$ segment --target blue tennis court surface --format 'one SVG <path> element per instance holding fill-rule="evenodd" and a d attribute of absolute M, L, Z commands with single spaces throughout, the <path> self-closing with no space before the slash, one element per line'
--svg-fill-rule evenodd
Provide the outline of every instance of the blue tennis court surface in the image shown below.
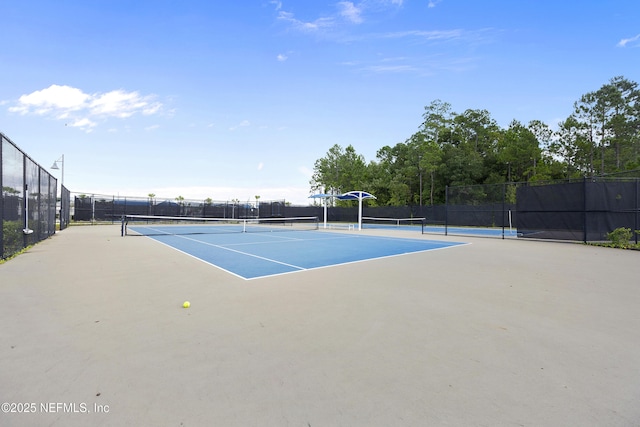
<path fill-rule="evenodd" d="M 405 225 L 383 224 L 363 224 L 363 228 L 368 229 L 382 229 L 402 231 L 410 231 L 420 233 L 421 231 L 427 234 L 443 234 L 478 236 L 489 237 L 499 237 L 503 236 L 508 237 L 518 237 L 517 230 L 508 228 L 503 229 L 500 227 L 493 228 L 481 227 L 463 227 L 449 226 L 445 228 L 445 226 L 425 225 L 423 229 L 418 225 Z"/>
<path fill-rule="evenodd" d="M 340 233 L 321 231 L 290 231 L 284 232 L 209 234 L 174 235 L 170 234 L 149 236 L 150 238 L 247 280 L 343 264 L 425 251 L 455 247 L 466 243 L 446 242 L 431 240 L 383 237 L 364 235 L 357 233 Z"/>

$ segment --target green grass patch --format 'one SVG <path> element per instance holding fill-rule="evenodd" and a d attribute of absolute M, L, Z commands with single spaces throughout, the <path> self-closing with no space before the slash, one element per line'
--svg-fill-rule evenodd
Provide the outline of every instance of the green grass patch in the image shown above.
<path fill-rule="evenodd" d="M 608 242 L 588 243 L 591 245 L 605 247 L 609 247 L 613 248 L 635 250 L 640 250 L 640 243 L 631 242 L 634 233 L 630 228 L 620 227 L 607 234 Z M 640 230 L 635 230 L 635 233 L 640 235 Z"/>

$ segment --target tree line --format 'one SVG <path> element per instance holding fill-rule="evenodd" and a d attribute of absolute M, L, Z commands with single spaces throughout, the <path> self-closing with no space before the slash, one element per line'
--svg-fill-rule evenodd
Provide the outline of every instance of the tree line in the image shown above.
<path fill-rule="evenodd" d="M 376 154 L 376 160 L 367 163 L 351 144 L 345 148 L 337 144 L 330 148 L 324 157 L 316 160 L 310 184 L 312 193 L 340 194 L 352 190 L 366 190 L 377 197 L 373 204 L 383 206 L 431 205 L 444 203 L 446 186 L 451 186 L 556 180 L 598 176 L 634 171 L 637 177 L 640 166 L 640 90 L 637 83 L 620 76 L 613 78 L 598 90 L 584 94 L 573 104 L 573 112 L 553 130 L 546 123 L 535 119 L 526 125 L 514 119 L 506 129 L 501 128 L 486 110 L 468 109 L 461 113 L 455 113 L 449 103 L 437 99 L 424 107 L 423 120 L 417 131 L 403 142 L 380 148 Z"/>

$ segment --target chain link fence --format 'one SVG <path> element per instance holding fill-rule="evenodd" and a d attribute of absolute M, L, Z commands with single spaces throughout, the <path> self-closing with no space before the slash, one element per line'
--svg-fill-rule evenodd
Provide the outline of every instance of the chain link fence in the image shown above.
<path fill-rule="evenodd" d="M 363 215 L 367 217 L 386 218 L 424 218 L 425 229 L 430 233 L 483 236 L 484 237 L 562 240 L 590 242 L 608 241 L 608 234 L 621 227 L 633 231 L 633 240 L 638 243 L 640 227 L 640 178 L 617 175 L 572 180 L 484 185 L 454 186 L 446 188 L 446 204 L 431 206 L 364 206 Z M 350 206 L 332 206 L 327 209 L 327 221 L 332 222 L 357 222 L 357 204 Z M 285 216 L 323 216 L 322 206 L 286 207 Z"/>
<path fill-rule="evenodd" d="M 518 215 L 517 228 L 520 237 L 529 238 L 567 240 L 587 241 L 608 241 L 608 234 L 619 228 L 627 228 L 633 232 L 633 238 L 638 244 L 638 235 L 635 231 L 640 229 L 640 178 L 602 177 L 595 177 L 544 185 L 529 185 L 518 187 L 516 208 Z"/>
<path fill-rule="evenodd" d="M 98 223 L 120 221 L 123 215 L 141 215 L 174 216 L 211 218 L 234 218 L 238 219 L 284 217 L 285 201 L 268 201 L 250 200 L 243 202 L 236 200 L 231 201 L 193 200 L 181 198 L 167 199 L 152 197 L 131 197 L 108 195 L 77 193 L 71 193 L 72 198 L 70 207 L 71 217 L 74 222 Z"/>
<path fill-rule="evenodd" d="M 2 190 L 2 196 L 0 200 L 0 217 L 2 224 L 0 232 L 0 259 L 4 259 L 20 251 L 24 248 L 47 238 L 55 233 L 56 221 L 57 180 L 14 144 L 8 137 L 0 133 L 1 144 L 0 153 L 0 186 Z"/>
<path fill-rule="evenodd" d="M 363 216 L 382 218 L 424 218 L 424 223 L 433 233 L 483 235 L 490 237 L 506 237 L 583 241 L 606 241 L 610 232 L 620 228 L 634 230 L 633 239 L 638 243 L 640 224 L 640 171 L 636 170 L 612 176 L 586 178 L 574 180 L 446 187 L 446 204 L 431 206 L 364 206 Z M 119 221 L 123 215 L 151 215 L 242 219 L 311 216 L 324 217 L 322 206 L 293 206 L 283 200 L 269 201 L 252 200 L 240 201 L 191 200 L 182 198 L 164 199 L 153 197 L 125 197 L 109 195 L 73 193 L 63 186 L 57 200 L 57 180 L 15 145 L 8 137 L 0 133 L 2 144 L 0 151 L 0 183 L 2 190 L 0 201 L 0 218 L 2 222 L 0 233 L 0 259 L 6 258 L 55 233 L 57 214 L 60 230 L 73 223 L 110 223 Z M 358 222 L 357 204 L 342 203 L 327 210 L 327 222 Z"/>
<path fill-rule="evenodd" d="M 582 241 L 606 241 L 609 233 L 618 228 L 640 229 L 640 177 L 614 176 L 543 182 L 510 183 L 446 187 L 446 204 L 429 206 L 363 206 L 364 217 L 389 218 L 424 218 L 425 225 L 430 233 L 471 235 L 505 238 L 505 236 L 523 238 Z M 257 218 L 311 216 L 324 217 L 323 206 L 294 206 L 283 201 L 226 201 L 171 199 L 74 194 L 71 205 L 72 219 L 77 222 L 116 222 L 125 214 L 228 218 Z M 340 206 L 331 206 L 327 211 L 327 222 L 354 223 L 358 221 L 357 203 L 341 202 Z M 637 244 L 638 233 L 633 233 Z"/>

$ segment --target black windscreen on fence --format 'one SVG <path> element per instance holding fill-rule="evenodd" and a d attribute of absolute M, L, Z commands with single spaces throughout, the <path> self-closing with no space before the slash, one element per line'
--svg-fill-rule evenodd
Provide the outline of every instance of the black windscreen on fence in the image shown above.
<path fill-rule="evenodd" d="M 446 188 L 446 207 L 445 222 L 447 226 L 479 227 L 492 228 L 510 227 L 513 218 L 516 214 L 512 195 L 517 184 L 511 183 L 509 184 L 456 186 Z"/>
<path fill-rule="evenodd" d="M 480 235 L 490 237 L 512 237 L 580 241 L 608 241 L 608 233 L 622 227 L 640 231 L 640 178 L 604 178 L 600 177 L 573 181 L 536 182 L 532 183 L 507 183 L 448 187 L 446 191 L 446 204 L 433 206 L 364 206 L 363 211 L 364 216 L 384 218 L 425 218 L 425 225 L 439 225 L 445 234 L 457 234 Z M 327 221 L 357 222 L 357 207 L 334 206 L 327 209 Z M 323 215 L 321 207 L 286 207 L 287 216 Z M 634 233 L 634 239 L 638 241 L 638 233 Z"/>
<path fill-rule="evenodd" d="M 2 195 L 0 199 L 0 218 L 2 225 L 0 232 L 0 259 L 6 258 L 18 252 L 24 248 L 48 237 L 55 233 L 56 214 L 57 180 L 22 151 L 4 135 L 0 133 L 1 144 L 0 149 L 0 186 L 2 190 Z"/>
<path fill-rule="evenodd" d="M 446 187 L 446 204 L 431 206 L 375 206 L 375 201 L 363 203 L 363 216 L 387 219 L 406 219 L 425 218 L 424 224 L 430 233 L 468 235 L 504 238 L 509 237 L 581 241 L 602 241 L 608 239 L 607 234 L 619 228 L 640 230 L 640 178 L 605 178 L 543 182 L 505 183 Z M 122 197 L 78 194 L 72 200 L 71 210 L 75 221 L 119 221 L 122 215 L 153 215 L 243 219 L 247 218 L 296 217 L 314 216 L 324 218 L 324 208 L 319 204 L 312 206 L 293 206 L 282 201 L 238 201 L 187 200 L 180 198 L 159 200 L 154 197 Z M 358 202 L 331 202 L 326 212 L 328 222 L 354 223 L 358 221 Z M 5 208 L 20 201 L 18 195 L 15 200 L 5 196 Z M 638 233 L 633 235 L 637 242 Z"/>
<path fill-rule="evenodd" d="M 155 198 L 131 197 L 78 194 L 73 199 L 73 221 L 104 222 L 118 222 L 123 215 L 181 216 L 188 217 L 219 218 L 238 218 L 236 219 L 284 217 L 285 201 L 254 201 L 240 202 L 239 200 L 231 201 L 193 200 L 178 198 L 171 200 L 159 200 Z"/>
<path fill-rule="evenodd" d="M 520 186 L 517 192 L 517 229 L 521 237 L 548 239 L 594 241 L 607 241 L 607 234 L 618 228 L 627 228 L 638 231 L 640 189 L 639 180 L 585 180 L 576 182 L 537 186 Z"/>
<path fill-rule="evenodd" d="M 552 185 L 530 186 L 522 186 L 517 189 L 516 202 L 517 215 L 516 226 L 520 237 L 567 240 L 584 240 L 584 210 L 585 206 L 583 182 L 575 182 Z"/>
<path fill-rule="evenodd" d="M 66 187 L 62 186 L 61 188 L 60 207 L 60 230 L 65 230 L 68 226 L 70 221 L 71 203 L 70 191 Z"/>

